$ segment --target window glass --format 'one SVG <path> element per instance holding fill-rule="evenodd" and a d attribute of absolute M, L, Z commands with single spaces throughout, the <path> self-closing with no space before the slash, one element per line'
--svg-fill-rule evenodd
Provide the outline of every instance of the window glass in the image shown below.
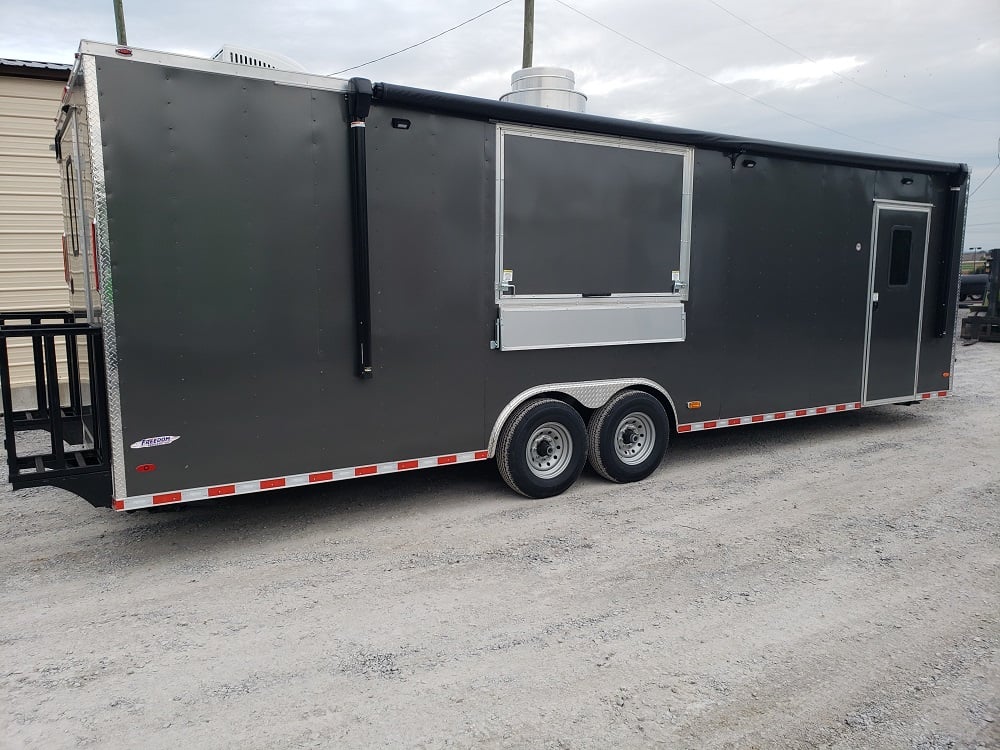
<path fill-rule="evenodd" d="M 908 284 L 912 241 L 912 229 L 908 227 L 893 227 L 890 247 L 889 286 L 904 286 Z"/>

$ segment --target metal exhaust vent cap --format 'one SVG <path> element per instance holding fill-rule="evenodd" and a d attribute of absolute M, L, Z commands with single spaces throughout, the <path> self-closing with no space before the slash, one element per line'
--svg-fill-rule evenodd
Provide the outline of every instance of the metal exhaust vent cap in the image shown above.
<path fill-rule="evenodd" d="M 586 109 L 587 96 L 575 89 L 575 77 L 573 71 L 564 68 L 535 66 L 518 70 L 511 77 L 511 91 L 501 96 L 500 100 L 508 102 L 583 113 Z"/>

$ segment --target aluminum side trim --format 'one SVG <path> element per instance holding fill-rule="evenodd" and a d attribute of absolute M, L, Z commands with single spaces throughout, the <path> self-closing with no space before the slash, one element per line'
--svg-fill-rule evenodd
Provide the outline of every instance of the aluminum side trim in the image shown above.
<path fill-rule="evenodd" d="M 348 80 L 314 74 L 256 67 L 178 54 L 155 51 L 126 45 L 131 54 L 123 57 L 115 52 L 121 46 L 84 40 L 80 43 L 79 54 L 152 64 L 169 67 L 270 81 L 278 84 L 346 92 L 348 88 Z"/>
<path fill-rule="evenodd" d="M 863 407 L 859 401 L 814 407 L 791 409 L 782 411 L 735 417 L 723 418 L 679 425 L 677 429 L 679 433 L 693 432 L 792 419 L 849 411 L 858 410 Z"/>
<path fill-rule="evenodd" d="M 957 308 L 960 296 L 961 274 L 961 262 L 956 263 L 958 271 L 953 282 L 954 286 L 953 288 L 955 304 L 955 321 L 953 322 L 951 334 L 952 343 L 951 350 L 951 357 L 949 373 L 954 374 L 957 355 L 957 348 L 959 336 L 955 335 L 955 325 L 958 319 Z M 968 216 L 968 196 L 962 201 L 961 222 L 961 237 L 958 247 L 965 248 L 965 238 L 966 224 Z M 951 191 L 962 190 L 961 187 L 952 187 Z"/>
<path fill-rule="evenodd" d="M 920 369 L 921 346 L 923 335 L 924 310 L 927 278 L 927 267 L 929 251 L 929 243 L 931 235 L 932 212 L 930 208 L 926 208 L 926 227 L 921 276 L 921 287 L 918 317 L 916 352 L 915 356 L 914 369 L 913 392 L 917 394 Z"/>
<path fill-rule="evenodd" d="M 947 390 L 939 391 L 917 393 L 910 395 L 881 399 L 865 403 L 864 407 L 917 402 L 924 400 L 943 398 L 951 393 Z"/>
<path fill-rule="evenodd" d="M 877 201 L 872 208 L 872 226 L 869 245 L 869 274 L 866 295 L 866 323 L 863 347 L 862 380 L 862 391 L 861 398 L 862 402 L 867 402 L 868 376 L 873 309 L 873 297 L 875 277 L 876 249 L 878 222 L 879 205 Z"/>
<path fill-rule="evenodd" d="M 117 344 L 116 340 L 114 298 L 107 203 L 107 191 L 104 168 L 96 58 L 91 55 L 81 55 L 89 134 L 89 140 L 94 191 L 95 223 L 102 309 L 101 321 L 104 344 L 108 418 L 111 448 L 111 467 L 114 497 L 125 497 L 127 493 Z"/>
<path fill-rule="evenodd" d="M 131 497 L 125 497 L 113 500 L 113 510 L 125 511 L 162 505 L 183 503 L 233 495 L 252 494 L 276 489 L 325 483 L 369 476 L 396 473 L 412 470 L 487 460 L 489 456 L 486 450 L 481 450 L 342 468 L 318 470 L 313 472 L 226 483 L 201 487 L 166 491 Z"/>
<path fill-rule="evenodd" d="M 858 401 L 814 407 L 791 409 L 781 411 L 736 417 L 722 418 L 678 425 L 677 430 L 680 433 L 694 432 L 761 423 L 787 420 L 799 418 L 859 410 L 867 406 L 877 406 L 943 398 L 949 395 L 949 391 L 934 391 L 898 398 L 885 399 L 865 404 Z"/>

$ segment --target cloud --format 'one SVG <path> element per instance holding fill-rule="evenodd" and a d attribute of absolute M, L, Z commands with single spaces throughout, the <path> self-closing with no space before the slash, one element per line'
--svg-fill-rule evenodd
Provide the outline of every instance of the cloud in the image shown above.
<path fill-rule="evenodd" d="M 575 71 L 576 88 L 586 94 L 595 97 L 605 96 L 613 92 L 619 93 L 638 88 L 645 88 L 657 82 L 656 78 L 633 71 L 628 71 L 615 75 L 609 75 L 592 68 Z"/>
<path fill-rule="evenodd" d="M 977 55 L 981 55 L 987 57 L 1000 57 L 1000 38 L 985 41 L 977 45 L 974 50 Z"/>
<path fill-rule="evenodd" d="M 808 88 L 829 80 L 837 80 L 837 74 L 853 71 L 864 65 L 865 61 L 855 56 L 824 58 L 813 61 L 805 60 L 798 62 L 725 69 L 714 77 L 723 83 L 730 84 L 746 81 L 765 83 L 772 89 L 784 88 L 797 89 Z"/>
<path fill-rule="evenodd" d="M 454 85 L 455 90 L 460 90 L 470 95 L 492 98 L 498 98 L 495 92 L 501 90 L 510 90 L 510 79 L 511 71 L 496 69 L 476 71 L 457 80 Z"/>

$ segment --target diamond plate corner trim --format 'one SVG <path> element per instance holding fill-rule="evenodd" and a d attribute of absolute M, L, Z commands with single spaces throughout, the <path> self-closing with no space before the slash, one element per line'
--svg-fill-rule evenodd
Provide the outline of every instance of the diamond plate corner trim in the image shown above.
<path fill-rule="evenodd" d="M 652 380 L 641 378 L 627 378 L 605 380 L 549 384 L 538 386 L 525 390 L 512 399 L 497 417 L 488 443 L 488 455 L 493 458 L 499 440 L 500 432 L 512 412 L 526 400 L 541 393 L 560 393 L 574 398 L 587 408 L 596 409 L 608 402 L 613 396 L 624 388 L 641 385 L 656 390 L 666 398 L 672 410 L 675 424 L 677 420 L 676 407 L 668 392 L 659 384 Z"/>
<path fill-rule="evenodd" d="M 118 356 L 116 339 L 113 277 L 110 251 L 106 185 L 104 169 L 96 58 L 91 55 L 83 55 L 82 60 L 94 193 L 94 219 L 96 227 L 98 265 L 101 282 L 102 322 L 107 388 L 107 403 L 111 450 L 111 463 L 113 483 L 113 497 L 127 497 L 119 379 Z"/>

